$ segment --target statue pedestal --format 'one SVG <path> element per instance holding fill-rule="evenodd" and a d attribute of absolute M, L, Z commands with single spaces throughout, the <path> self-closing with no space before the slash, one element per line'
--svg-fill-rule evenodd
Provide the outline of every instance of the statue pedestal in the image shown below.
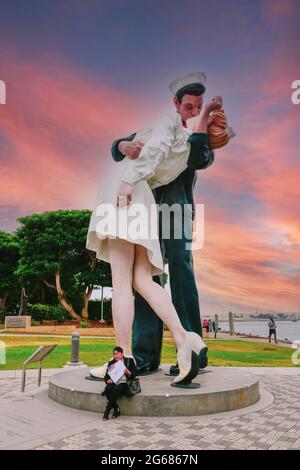
<path fill-rule="evenodd" d="M 163 364 L 160 371 L 150 375 L 140 377 L 142 392 L 131 398 L 121 397 L 119 402 L 123 415 L 134 416 L 193 416 L 217 413 L 245 408 L 258 402 L 260 396 L 258 380 L 254 374 L 241 368 L 219 367 L 210 367 L 206 368 L 212 373 L 199 374 L 194 380 L 200 384 L 200 388 L 181 388 L 171 386 L 173 378 L 165 375 L 170 366 Z M 105 387 L 104 381 L 85 380 L 89 374 L 90 368 L 82 367 L 60 373 L 50 378 L 48 396 L 62 405 L 77 409 L 101 413 L 105 408 L 107 400 L 101 394 Z"/>

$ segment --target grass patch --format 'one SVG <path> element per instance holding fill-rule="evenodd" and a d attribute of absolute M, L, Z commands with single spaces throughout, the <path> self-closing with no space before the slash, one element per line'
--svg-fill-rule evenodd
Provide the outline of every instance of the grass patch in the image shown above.
<path fill-rule="evenodd" d="M 276 345 L 249 341 L 235 340 L 217 340 L 211 339 L 206 341 L 209 349 L 209 365 L 214 366 L 249 366 L 294 367 L 291 361 L 292 349 Z M 6 344 L 6 364 L 0 366 L 0 370 L 10 370 L 21 369 L 24 361 L 42 344 L 55 343 L 59 343 L 56 348 L 43 362 L 43 368 L 56 368 L 63 367 L 70 359 L 71 348 L 70 343 L 70 338 L 27 336 L 2 336 L 0 333 L 0 339 Z M 101 365 L 112 357 L 112 350 L 115 345 L 114 339 L 108 338 L 90 339 L 81 337 L 80 342 L 80 360 L 89 366 Z M 162 363 L 176 363 L 176 354 L 173 340 L 168 339 L 164 341 L 162 353 Z M 29 368 L 36 368 L 38 364 L 33 364 Z"/>

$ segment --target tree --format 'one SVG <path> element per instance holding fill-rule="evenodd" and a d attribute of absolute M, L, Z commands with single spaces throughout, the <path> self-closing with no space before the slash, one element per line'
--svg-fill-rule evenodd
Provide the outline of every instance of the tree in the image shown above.
<path fill-rule="evenodd" d="M 20 286 L 18 280 L 14 272 L 16 270 L 19 257 L 19 244 L 17 239 L 14 234 L 3 232 L 5 231 L 0 231 L 0 315 L 2 314 L 6 306 L 7 301 L 9 296 L 15 296 L 17 292 L 19 296 Z"/>
<path fill-rule="evenodd" d="M 23 281 L 32 282 L 42 281 L 48 288 L 56 290 L 59 301 L 75 320 L 88 319 L 88 301 L 92 293 L 95 284 L 103 282 L 111 286 L 111 275 L 109 265 L 96 259 L 95 253 L 86 249 L 86 239 L 91 211 L 87 210 L 58 210 L 22 217 L 17 220 L 23 225 L 18 228 L 16 232 L 20 245 L 20 258 L 17 273 Z"/>

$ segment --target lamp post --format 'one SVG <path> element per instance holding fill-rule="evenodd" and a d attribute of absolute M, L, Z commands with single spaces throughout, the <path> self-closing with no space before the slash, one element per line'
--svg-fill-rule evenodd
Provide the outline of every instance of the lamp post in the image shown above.
<path fill-rule="evenodd" d="M 104 316 L 104 310 L 103 306 L 104 308 L 103 301 L 103 286 L 101 286 L 101 314 L 100 323 L 105 323 Z"/>

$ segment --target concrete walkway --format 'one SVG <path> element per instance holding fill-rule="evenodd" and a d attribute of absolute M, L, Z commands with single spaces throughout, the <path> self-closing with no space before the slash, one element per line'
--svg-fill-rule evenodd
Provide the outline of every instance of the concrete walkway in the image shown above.
<path fill-rule="evenodd" d="M 64 407 L 50 400 L 47 395 L 48 377 L 57 372 L 57 369 L 48 369 L 43 371 L 43 378 L 41 390 L 36 386 L 37 370 L 29 370 L 26 393 L 20 393 L 21 381 L 20 377 L 21 371 L 4 371 L 0 373 L 0 449 L 133 449 L 192 450 L 221 449 L 300 449 L 300 403 L 299 399 L 300 377 L 300 368 L 245 368 L 259 377 L 263 398 L 256 404 L 248 408 L 238 411 L 195 417 L 167 418 L 121 417 L 116 420 L 102 421 L 101 414 L 79 411 Z"/>

